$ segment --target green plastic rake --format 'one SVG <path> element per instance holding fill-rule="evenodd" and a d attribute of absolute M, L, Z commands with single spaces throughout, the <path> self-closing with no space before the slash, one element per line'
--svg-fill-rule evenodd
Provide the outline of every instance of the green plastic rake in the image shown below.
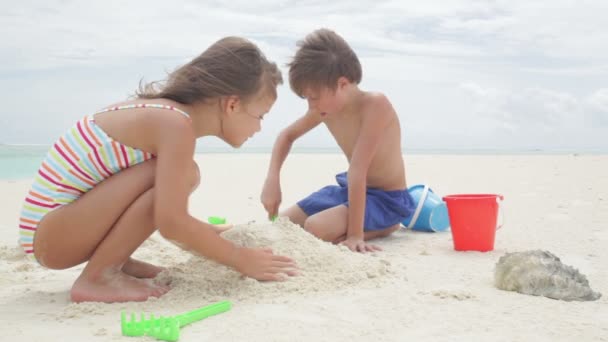
<path fill-rule="evenodd" d="M 132 313 L 129 321 L 126 316 L 125 312 L 121 312 L 121 327 L 123 336 L 143 336 L 145 335 L 153 337 L 159 340 L 170 341 L 178 341 L 180 333 L 180 328 L 186 325 L 229 310 L 232 304 L 228 301 L 223 301 L 200 308 L 181 315 L 165 317 L 161 316 L 157 318 L 152 314 L 149 318 L 145 318 L 144 314 L 141 313 L 139 322 L 136 318 L 136 314 Z"/>

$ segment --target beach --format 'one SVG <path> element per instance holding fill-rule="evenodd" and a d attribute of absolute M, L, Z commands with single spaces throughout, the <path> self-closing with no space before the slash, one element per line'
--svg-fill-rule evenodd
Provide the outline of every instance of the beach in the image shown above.
<path fill-rule="evenodd" d="M 608 341 L 608 174 L 608 155 L 405 155 L 408 185 L 427 184 L 439 195 L 463 193 L 494 193 L 504 195 L 501 220 L 505 224 L 496 234 L 495 249 L 490 252 L 458 252 L 454 250 L 450 232 L 426 233 L 402 229 L 388 238 L 374 241 L 385 250 L 371 255 L 355 255 L 341 247 L 317 241 L 284 221 L 269 223 L 259 199 L 270 154 L 220 154 L 196 154 L 201 173 L 201 185 L 190 197 L 190 214 L 205 221 L 208 216 L 221 216 L 237 226 L 227 237 L 242 242 L 267 244 L 282 255 L 292 253 L 303 269 L 301 275 L 281 283 L 261 283 L 241 277 L 230 269 L 193 256 L 155 234 L 133 255 L 168 268 L 161 276 L 174 279 L 171 291 L 165 296 L 142 303 L 69 303 L 69 290 L 83 265 L 62 271 L 52 271 L 27 261 L 17 245 L 17 221 L 22 200 L 32 180 L 0 180 L 0 305 L 1 339 L 9 341 L 152 341 L 150 337 L 122 337 L 120 329 L 120 311 L 175 315 L 219 300 L 230 300 L 234 307 L 229 311 L 182 328 L 180 341 L 531 341 Z M 587 302 L 569 302 L 499 290 L 493 285 L 494 267 L 499 258 L 506 253 L 535 249 L 547 250 L 586 275 L 592 289 L 603 294 L 599 300 Z M 341 154 L 291 154 L 284 165 L 281 180 L 284 208 L 325 185 L 335 183 L 334 175 L 347 169 L 347 161 Z"/>

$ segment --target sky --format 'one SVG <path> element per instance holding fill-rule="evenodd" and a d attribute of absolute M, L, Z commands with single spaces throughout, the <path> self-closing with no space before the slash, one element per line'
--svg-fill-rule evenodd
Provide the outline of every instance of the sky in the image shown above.
<path fill-rule="evenodd" d="M 270 59 L 278 63 L 287 79 L 287 64 L 295 51 L 297 41 L 316 28 L 331 28 L 345 38 L 358 55 L 363 67 L 362 89 L 384 92 L 401 118 L 403 150 L 481 150 L 608 151 L 608 45 L 608 1 L 566 0 L 505 1 L 451 0 L 367 0 L 297 1 L 291 0 L 109 1 L 2 1 L 0 16 L 0 144 L 50 144 L 79 118 L 132 95 L 140 82 L 164 79 L 167 73 L 196 56 L 216 40 L 229 35 L 243 36 L 255 42 Z M 248 141 L 245 148 L 270 148 L 279 131 L 306 112 L 306 102 L 298 97 L 285 84 L 279 88 L 279 98 L 263 122 L 262 131 Z M 336 148 L 326 127 L 320 126 L 295 143 L 299 148 Z M 228 147 L 217 138 L 203 138 L 198 146 Z"/>

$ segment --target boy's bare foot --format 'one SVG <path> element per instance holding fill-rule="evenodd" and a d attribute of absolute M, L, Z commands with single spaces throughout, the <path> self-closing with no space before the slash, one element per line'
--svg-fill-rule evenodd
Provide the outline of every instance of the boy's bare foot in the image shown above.
<path fill-rule="evenodd" d="M 73 302 L 104 302 L 109 303 L 116 302 L 139 301 L 144 301 L 151 297 L 159 297 L 166 293 L 169 289 L 168 287 L 155 284 L 151 279 L 138 279 L 119 271 L 107 271 L 103 274 L 95 277 L 89 277 L 82 275 L 76 280 L 71 290 L 71 298 Z"/>
<path fill-rule="evenodd" d="M 131 258 L 129 258 L 123 266 L 122 271 L 128 275 L 138 278 L 155 278 L 164 268 L 154 265 L 138 260 Z"/>

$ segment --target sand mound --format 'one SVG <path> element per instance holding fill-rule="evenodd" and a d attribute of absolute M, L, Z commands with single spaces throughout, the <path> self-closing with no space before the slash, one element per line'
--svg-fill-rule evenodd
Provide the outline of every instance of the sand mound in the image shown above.
<path fill-rule="evenodd" d="M 306 294 L 327 290 L 334 290 L 356 285 L 372 285 L 384 281 L 385 276 L 391 273 L 389 260 L 375 255 L 354 253 L 342 246 L 338 246 L 319 240 L 296 225 L 285 219 L 280 219 L 273 223 L 239 225 L 221 235 L 239 245 L 250 247 L 270 247 L 277 254 L 289 256 L 297 262 L 301 274 L 282 282 L 261 282 L 242 276 L 234 270 L 204 258 L 194 257 L 165 271 L 160 277 L 169 277 L 172 281 L 172 289 L 166 297 L 179 300 L 187 300 L 194 297 L 214 300 L 230 298 L 230 299 L 263 301 L 292 293 Z"/>

